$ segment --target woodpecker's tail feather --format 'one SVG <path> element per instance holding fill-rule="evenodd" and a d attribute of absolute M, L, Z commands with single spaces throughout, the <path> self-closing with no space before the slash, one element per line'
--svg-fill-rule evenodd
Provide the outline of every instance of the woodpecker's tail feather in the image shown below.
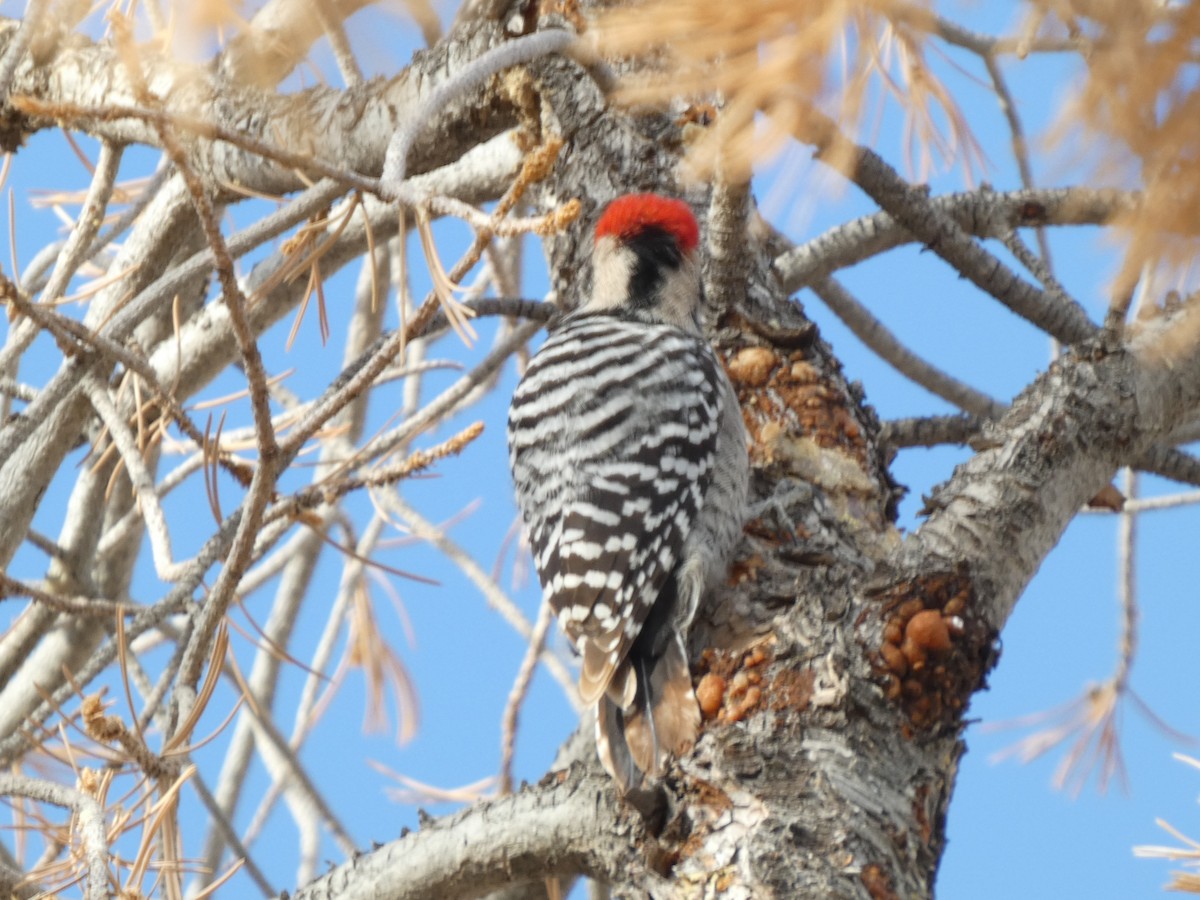
<path fill-rule="evenodd" d="M 645 780 L 661 778 L 669 758 L 685 752 L 695 743 L 700 723 L 700 715 L 682 642 L 677 634 L 668 640 L 657 658 L 637 656 L 625 662 L 630 668 L 627 678 L 637 681 L 632 701 L 623 706 L 629 692 L 624 690 L 626 678 L 615 678 L 613 687 L 599 701 L 596 724 L 598 753 L 605 768 L 616 781 L 623 793 L 639 787 Z"/>

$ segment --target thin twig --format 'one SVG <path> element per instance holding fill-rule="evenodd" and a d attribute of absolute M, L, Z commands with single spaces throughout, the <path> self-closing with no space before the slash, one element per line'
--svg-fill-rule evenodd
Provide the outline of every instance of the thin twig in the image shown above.
<path fill-rule="evenodd" d="M 159 578 L 167 582 L 173 582 L 186 575 L 187 565 L 174 562 L 169 526 L 156 492 L 153 477 L 147 468 L 132 433 L 129 429 L 125 419 L 117 410 L 109 397 L 107 387 L 89 372 L 81 383 L 93 407 L 107 428 L 114 444 L 117 448 L 138 499 L 150 544 L 155 571 Z"/>
<path fill-rule="evenodd" d="M 1039 227 L 1036 232 L 1042 244 L 1041 248 L 1042 256 L 1035 255 L 1025 244 L 1015 229 L 1001 238 L 1005 246 L 1026 269 L 1037 278 L 1051 295 L 1074 301 L 1053 273 L 1049 264 L 1048 247 L 1045 243 L 1043 230 Z"/>
<path fill-rule="evenodd" d="M 934 20 L 934 33 L 952 45 L 962 47 L 984 57 L 990 57 L 1002 54 L 1024 56 L 1030 53 L 1087 53 L 1092 45 L 1082 36 L 1066 36 L 1059 38 L 996 37 L 972 31 L 939 15 Z M 927 14 L 922 10 L 922 16 Z M 922 22 L 928 21 L 922 17 Z"/>
<path fill-rule="evenodd" d="M 41 303 L 53 302 L 65 295 L 68 284 L 80 266 L 94 254 L 94 240 L 104 220 L 106 210 L 111 199 L 123 154 L 123 147 L 104 142 L 102 146 L 88 191 L 75 222 L 55 262 L 54 268 L 40 298 Z"/>
<path fill-rule="evenodd" d="M 897 449 L 916 447 L 931 447 L 946 444 L 966 445 L 984 424 L 981 418 L 967 414 L 946 416 L 933 416 L 884 421 L 879 438 L 882 444 Z"/>
<path fill-rule="evenodd" d="M 511 793 L 513 786 L 512 770 L 519 713 L 526 696 L 539 660 L 542 656 L 549 628 L 554 619 L 552 609 L 548 603 L 542 603 L 524 656 L 506 703 L 501 725 L 501 758 L 498 790 L 500 794 Z"/>
<path fill-rule="evenodd" d="M 497 346 L 469 372 L 427 404 L 415 415 L 400 425 L 367 442 L 360 454 L 361 458 L 370 458 L 393 452 L 468 402 L 474 391 L 498 373 L 503 363 L 528 342 L 541 328 L 541 322 L 524 322 L 509 335 L 500 339 Z"/>
<path fill-rule="evenodd" d="M 100 618 L 109 618 L 115 614 L 133 615 L 136 610 L 126 605 L 104 599 L 79 596 L 66 596 L 24 583 L 0 571 L 0 599 L 8 597 L 27 597 L 55 611 L 78 616 L 88 616 Z"/>
<path fill-rule="evenodd" d="M 289 746 L 298 751 L 307 737 L 329 694 L 324 698 L 319 697 L 320 686 L 328 680 L 323 674 L 328 668 L 337 646 L 355 587 L 362 578 L 366 560 L 373 551 L 386 524 L 384 517 L 376 513 L 355 545 L 355 553 L 346 557 L 339 584 L 338 592 L 332 604 L 321 635 L 311 657 L 308 673 L 297 704 Z M 243 837 L 247 844 L 252 843 L 265 823 L 276 801 L 287 787 L 282 779 L 275 779 L 253 815 Z M 339 686 L 336 674 L 328 689 L 330 693 L 336 691 Z M 206 850 L 206 854 L 214 851 L 211 845 Z"/>
<path fill-rule="evenodd" d="M 247 873 L 265 898 L 279 897 L 279 893 L 270 882 L 266 875 L 256 863 L 248 848 L 244 845 L 232 823 L 216 801 L 207 785 L 197 773 L 192 779 L 193 788 L 212 819 L 213 827 L 219 829 L 226 841 L 233 847 L 238 859 L 246 868 Z"/>
<path fill-rule="evenodd" d="M 1192 491 L 1188 492 L 1157 497 L 1137 498 L 1127 498 L 1122 510 L 1132 513 L 1139 513 L 1190 506 L 1200 504 L 1200 491 Z"/>
<path fill-rule="evenodd" d="M 365 475 L 345 478 L 332 479 L 327 483 L 316 484 L 293 495 L 290 503 L 275 504 L 266 518 L 264 524 L 281 517 L 298 517 L 301 510 L 324 504 L 329 505 L 352 491 L 391 486 L 431 466 L 437 461 L 460 453 L 473 441 L 483 433 L 483 422 L 476 422 L 440 444 L 426 450 L 415 451 L 403 460 L 393 464 L 378 466 Z"/>
<path fill-rule="evenodd" d="M 1029 155 L 1029 147 L 1016 103 L 1012 95 L 1002 69 L 994 53 L 981 55 L 992 81 L 1001 109 L 1009 126 L 1013 155 L 1017 163 L 1023 187 L 1030 189 L 1036 187 Z M 1048 276 L 1053 277 L 1053 263 L 1044 226 L 1038 224 L 1035 228 L 1043 266 Z"/>

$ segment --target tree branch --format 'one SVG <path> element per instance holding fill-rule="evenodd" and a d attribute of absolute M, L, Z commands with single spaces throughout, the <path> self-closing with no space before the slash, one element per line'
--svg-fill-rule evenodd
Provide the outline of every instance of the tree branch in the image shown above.
<path fill-rule="evenodd" d="M 829 117 L 810 109 L 807 119 L 796 124 L 798 138 L 816 147 L 816 155 L 852 180 L 898 222 L 966 278 L 1014 312 L 1063 343 L 1079 342 L 1092 335 L 1096 328 L 1082 308 L 1068 298 L 1052 296 L 1020 279 L 997 258 L 983 248 L 952 218 L 944 214 L 930 200 L 927 191 L 909 184 L 880 156 L 868 148 L 852 143 Z"/>
<path fill-rule="evenodd" d="M 251 140 L 307 152 L 338 161 L 349 173 L 378 174 L 398 123 L 408 122 L 438 86 L 503 38 L 497 27 L 481 27 L 415 55 L 413 65 L 388 80 L 374 80 L 342 90 L 321 86 L 289 95 L 253 86 L 259 79 L 244 80 L 213 74 L 208 66 L 191 66 L 148 54 L 144 59 L 144 77 L 159 98 L 170 98 L 168 111 L 187 111 L 188 118 L 227 128 Z M 73 124 L 96 137 L 117 144 L 163 145 L 155 123 L 125 116 L 112 119 L 103 108 L 138 107 L 140 100 L 121 70 L 118 53 L 104 44 L 83 43 L 53 60 L 56 78 L 39 77 L 44 67 L 27 58 L 16 67 L 3 107 L 26 135 L 58 125 L 52 110 L 56 107 L 82 114 Z M 453 104 L 437 118 L 441 127 L 424 129 L 409 148 L 407 171 L 415 175 L 452 161 L 478 143 L 513 125 L 513 116 L 501 114 L 500 96 L 476 91 L 466 103 Z M 265 162 L 260 155 L 218 142 L 199 140 L 188 146 L 190 166 L 207 186 L 235 185 L 261 193 L 286 194 L 306 186 L 294 169 Z M 7 96 L 29 98 L 48 112 L 36 115 L 22 114 L 8 104 Z M 94 118 L 86 115 L 86 110 L 97 95 L 106 99 Z M 454 116 L 465 116 L 467 127 L 449 127 Z M 241 196 L 227 189 L 215 199 L 228 200 Z M 321 34 L 320 20 L 313 16 L 313 38 Z M 2 38 L 17 32 L 0 32 L 0 54 L 5 48 Z"/>
<path fill-rule="evenodd" d="M 1054 189 L 1036 189 L 1005 192 L 975 191 L 925 198 L 923 202 L 937 217 L 953 221 L 958 228 L 975 237 L 1001 239 L 1015 229 L 1040 225 L 1095 225 L 1107 223 L 1117 214 L 1131 210 L 1139 198 L 1132 192 L 1073 187 Z M 922 240 L 889 212 L 881 211 L 840 225 L 811 240 L 793 247 L 775 260 L 774 267 L 788 292 L 795 292 L 842 268 L 846 268 L 891 249 Z"/>
<path fill-rule="evenodd" d="M 1118 467 L 1138 460 L 1200 405 L 1200 349 L 1192 339 L 1200 323 L 1200 306 L 1192 305 L 1183 316 L 1168 318 L 1140 334 L 1127 349 L 1085 347 L 1060 359 L 1015 401 L 1008 413 L 986 435 L 993 444 L 970 459 L 931 499 L 932 514 L 905 546 L 904 561 L 928 569 L 934 559 L 968 564 L 989 625 L 999 631 L 1028 581 L 1080 508 L 1110 480 Z"/>
<path fill-rule="evenodd" d="M 84 897 L 88 900 L 105 900 L 110 897 L 108 878 L 109 850 L 102 806 L 92 795 L 41 779 L 36 779 L 14 774 L 0 774 L 0 796 L 17 796 L 72 809 L 77 817 L 77 827 L 81 841 L 87 876 Z"/>
<path fill-rule="evenodd" d="M 394 900 L 453 900 L 483 896 L 509 884 L 582 873 L 601 879 L 643 884 L 653 896 L 666 896 L 662 879 L 646 867 L 643 845 L 651 841 L 636 813 L 614 799 L 611 779 L 599 774 L 585 774 L 580 766 L 549 777 L 548 783 L 477 804 L 453 816 L 439 820 L 346 863 L 291 895 L 294 900 L 316 900 L 327 897 L 345 900 L 386 896 Z"/>
<path fill-rule="evenodd" d="M 976 416 L 964 415 L 936 416 L 885 421 L 880 432 L 880 443 L 896 449 L 915 447 L 931 447 L 944 444 L 956 444 L 965 445 L 982 428 L 982 420 Z"/>

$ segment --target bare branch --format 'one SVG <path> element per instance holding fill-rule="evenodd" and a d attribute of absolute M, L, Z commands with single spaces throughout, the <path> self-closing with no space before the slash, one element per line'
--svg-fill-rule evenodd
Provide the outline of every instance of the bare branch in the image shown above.
<path fill-rule="evenodd" d="M 1150 448 L 1138 457 L 1134 464 L 1138 470 L 1158 475 L 1185 484 L 1200 485 L 1200 460 L 1190 453 L 1163 446 L 1156 446 Z"/>
<path fill-rule="evenodd" d="M 332 0 L 317 0 L 313 7 L 326 37 L 329 41 L 342 76 L 347 85 L 359 84 L 364 80 L 345 31 L 342 19 L 346 13 L 336 7 Z"/>
<path fill-rule="evenodd" d="M 502 719 L 501 736 L 501 756 L 499 790 L 501 794 L 511 793 L 513 788 L 512 765 L 515 749 L 516 730 L 520 709 L 525 699 L 538 661 L 542 654 L 548 631 L 554 619 L 552 611 L 548 604 L 541 604 L 529 643 L 508 698 Z"/>
<path fill-rule="evenodd" d="M 1191 382 L 1200 368 L 1200 351 L 1193 347 L 1186 355 L 1168 353 L 1177 334 L 1187 332 L 1200 314 L 1200 306 L 1185 312 L 1185 321 L 1173 321 L 1142 333 L 1128 351 L 1093 358 L 1081 353 L 1060 361 L 1020 396 L 998 424 L 993 436 L 998 445 L 979 453 L 961 467 L 932 500 L 933 511 L 906 550 L 939 558 L 962 558 L 962 547 L 979 548 L 966 559 L 989 602 L 989 619 L 996 629 L 1004 624 L 1021 590 L 1077 511 L 1107 483 L 1120 465 L 1139 459 L 1181 419 L 1192 414 L 1200 400 L 1200 381 Z M 1006 546 L 1005 564 L 999 565 L 983 547 Z M 1029 467 L 1022 461 L 1037 458 L 1041 463 Z M 995 516 L 983 513 L 995 503 Z"/>
<path fill-rule="evenodd" d="M 575 42 L 575 34 L 562 29 L 550 29 L 520 37 L 494 47 L 432 90 L 390 140 L 386 151 L 381 179 L 384 196 L 390 199 L 400 199 L 399 193 L 408 174 L 412 169 L 409 156 L 420 132 L 430 120 L 483 81 L 505 69 L 562 51 Z"/>
<path fill-rule="evenodd" d="M 884 445 L 899 449 L 914 447 L 929 447 L 945 444 L 966 445 L 982 426 L 983 420 L 966 414 L 953 416 L 936 416 L 885 421 L 880 432 L 880 440 Z"/>
<path fill-rule="evenodd" d="M 938 216 L 950 219 L 962 230 L 976 237 L 1002 239 L 1016 228 L 1043 225 L 1065 225 L 1104 224 L 1120 213 L 1129 210 L 1137 200 L 1136 195 L 1125 192 L 1084 188 L 1061 188 L 1005 192 L 975 191 L 924 199 L 922 203 L 935 210 Z M 788 291 L 796 291 L 833 272 L 900 246 L 924 239 L 911 232 L 889 212 L 879 212 L 847 223 L 790 250 L 776 260 L 774 266 Z"/>
<path fill-rule="evenodd" d="M 35 779 L 15 774 L 0 774 L 0 796 L 19 796 L 73 810 L 77 818 L 79 835 L 86 863 L 86 900 L 105 900 L 110 897 L 108 873 L 109 851 L 103 811 L 96 799 L 84 791 L 76 790 L 41 779 Z"/>
<path fill-rule="evenodd" d="M 586 874 L 600 879 L 639 883 L 656 895 L 655 886 L 665 889 L 658 876 L 649 871 L 637 847 L 647 838 L 635 812 L 612 802 L 611 785 L 602 777 L 582 774 L 578 767 L 544 785 L 486 801 L 354 859 L 292 894 L 294 900 L 313 900 L 324 897 L 361 898 L 386 895 L 397 900 L 424 900 L 479 897 L 506 885 L 561 875 Z"/>
<path fill-rule="evenodd" d="M 801 127 L 800 138 L 816 147 L 816 155 L 840 170 L 923 243 L 965 277 L 1020 316 L 1064 343 L 1076 343 L 1092 335 L 1096 328 L 1079 305 L 1063 298 L 1053 298 L 1018 278 L 994 256 L 978 245 L 964 229 L 930 202 L 927 192 L 910 185 L 884 160 L 869 148 L 853 144 L 830 119 L 814 111 Z"/>

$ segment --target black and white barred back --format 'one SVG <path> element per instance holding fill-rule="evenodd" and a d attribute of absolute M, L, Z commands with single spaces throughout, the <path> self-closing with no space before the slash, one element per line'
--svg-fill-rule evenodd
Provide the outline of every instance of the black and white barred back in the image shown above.
<path fill-rule="evenodd" d="M 584 312 L 561 319 L 532 361 L 514 395 L 508 421 L 510 463 L 544 596 L 582 657 L 580 692 L 584 703 L 597 702 L 597 747 L 606 767 L 625 789 L 639 784 L 643 775 L 659 776 L 667 758 L 693 743 L 700 722 L 683 641 L 703 591 L 723 577 L 741 532 L 748 475 L 744 432 L 735 394 L 710 346 L 698 333 L 631 315 Z"/>

